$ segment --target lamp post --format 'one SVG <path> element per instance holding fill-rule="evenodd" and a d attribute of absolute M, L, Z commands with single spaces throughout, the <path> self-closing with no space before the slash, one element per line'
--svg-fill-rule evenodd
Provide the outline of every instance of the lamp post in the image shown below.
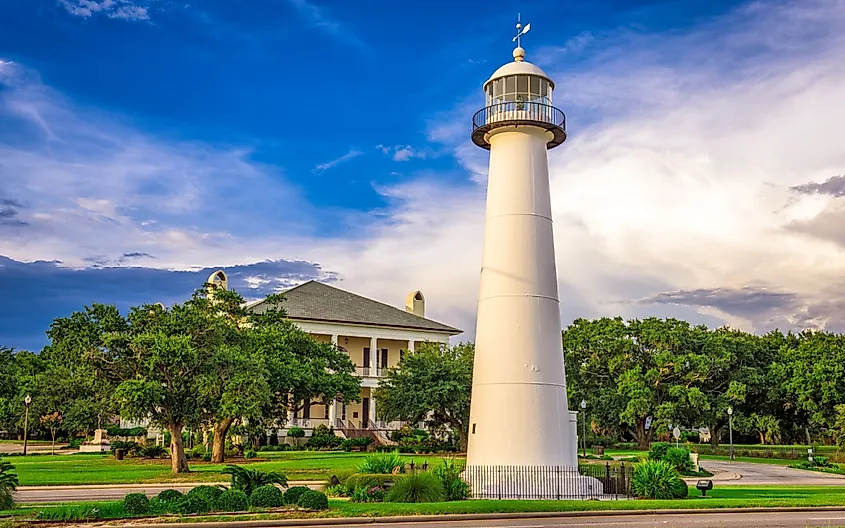
<path fill-rule="evenodd" d="M 24 400 L 25 406 L 25 419 L 24 438 L 23 455 L 25 456 L 27 455 L 28 433 L 28 413 L 29 409 L 32 399 L 28 393 Z"/>
<path fill-rule="evenodd" d="M 586 458 L 586 412 L 587 402 L 583 399 L 580 404 L 583 412 L 582 425 L 582 444 L 583 454 Z"/>
<path fill-rule="evenodd" d="M 732 419 L 733 409 L 729 405 L 727 411 L 729 418 L 729 438 L 730 444 L 729 459 L 734 461 L 734 452 L 732 434 Z"/>

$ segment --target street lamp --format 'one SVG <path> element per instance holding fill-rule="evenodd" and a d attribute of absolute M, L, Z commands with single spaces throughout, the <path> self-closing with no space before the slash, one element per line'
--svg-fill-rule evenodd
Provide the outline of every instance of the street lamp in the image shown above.
<path fill-rule="evenodd" d="M 580 404 L 584 415 L 582 419 L 582 442 L 583 454 L 586 458 L 586 412 L 587 402 L 583 399 Z"/>
<path fill-rule="evenodd" d="M 733 410 L 731 406 L 727 407 L 727 411 L 729 418 L 729 438 L 730 444 L 729 459 L 734 461 L 734 452 L 732 434 L 732 418 Z"/>
<path fill-rule="evenodd" d="M 26 456 L 27 454 L 28 432 L 28 413 L 29 409 L 32 399 L 28 393 L 24 400 L 25 406 L 25 419 L 24 438 L 23 455 Z"/>

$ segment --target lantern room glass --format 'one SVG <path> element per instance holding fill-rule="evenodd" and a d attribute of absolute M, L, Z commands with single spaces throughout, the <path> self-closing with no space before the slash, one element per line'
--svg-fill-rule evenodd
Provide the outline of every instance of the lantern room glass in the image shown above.
<path fill-rule="evenodd" d="M 493 80 L 486 86 L 486 94 L 487 106 L 503 103 L 516 102 L 535 102 L 552 106 L 552 89 L 549 80 L 535 75 L 512 75 Z"/>

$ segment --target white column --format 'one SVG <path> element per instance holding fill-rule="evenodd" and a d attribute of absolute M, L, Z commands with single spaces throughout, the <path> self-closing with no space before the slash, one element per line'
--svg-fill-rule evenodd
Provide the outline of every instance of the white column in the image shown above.
<path fill-rule="evenodd" d="M 412 353 L 415 349 L 415 341 L 413 340 L 408 340 L 407 350 Z"/>
<path fill-rule="evenodd" d="M 372 424 L 376 424 L 376 399 L 372 395 L 371 391 L 369 410 L 369 419 Z"/>
<path fill-rule="evenodd" d="M 335 334 L 331 335 L 331 343 L 336 346 L 338 346 L 338 335 L 333 335 Z"/>
<path fill-rule="evenodd" d="M 376 364 L 377 346 L 377 337 L 372 337 L 370 341 L 370 364 L 368 365 L 370 369 L 370 375 L 375 377 L 377 362 Z"/>
<path fill-rule="evenodd" d="M 338 400 L 334 399 L 328 402 L 329 408 L 329 414 L 328 412 L 329 420 L 329 426 L 334 428 L 336 424 L 337 412 L 337 401 Z"/>

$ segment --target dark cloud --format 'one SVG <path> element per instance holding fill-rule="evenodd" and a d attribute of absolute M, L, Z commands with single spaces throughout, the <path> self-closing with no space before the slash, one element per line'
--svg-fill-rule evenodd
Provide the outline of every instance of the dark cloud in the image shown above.
<path fill-rule="evenodd" d="M 804 194 L 823 194 L 838 197 L 845 197 L 845 175 L 834 176 L 821 183 L 812 182 L 791 187 L 792 190 Z"/>
<path fill-rule="evenodd" d="M 144 252 L 132 252 L 128 253 L 124 253 L 121 258 L 124 260 L 128 260 L 133 259 L 146 257 L 149 258 L 155 258 L 154 256 L 148 253 Z"/>
<path fill-rule="evenodd" d="M 20 218 L 20 210 L 24 208 L 24 205 L 15 200 L 3 198 L 0 201 L 0 226 L 24 226 L 29 224 Z"/>
<path fill-rule="evenodd" d="M 161 302 L 167 305 L 185 300 L 217 269 L 224 269 L 229 277 L 231 287 L 250 299 L 255 299 L 308 280 L 335 281 L 337 277 L 322 270 L 318 264 L 300 261 L 277 260 L 222 268 L 205 268 L 189 271 L 176 271 L 139 267 L 94 266 L 82 269 L 63 268 L 59 261 L 20 262 L 0 255 L 0 346 L 11 346 L 22 349 L 39 350 L 47 343 L 45 332 L 54 318 L 65 316 L 94 302 L 113 304 L 123 311 L 134 305 Z"/>
<path fill-rule="evenodd" d="M 821 213 L 808 220 L 795 221 L 785 226 L 789 230 L 813 236 L 813 237 L 835 243 L 840 246 L 845 247 L 845 231 L 842 226 L 845 225 L 845 197 L 833 200 Z"/>
<path fill-rule="evenodd" d="M 688 290 L 681 290 L 656 294 L 641 300 L 645 304 L 673 304 L 704 307 L 712 307 L 727 313 L 747 318 L 754 318 L 766 313 L 795 307 L 797 299 L 796 295 L 789 293 L 774 292 L 762 287 L 746 287 L 738 289 L 720 288 Z"/>

